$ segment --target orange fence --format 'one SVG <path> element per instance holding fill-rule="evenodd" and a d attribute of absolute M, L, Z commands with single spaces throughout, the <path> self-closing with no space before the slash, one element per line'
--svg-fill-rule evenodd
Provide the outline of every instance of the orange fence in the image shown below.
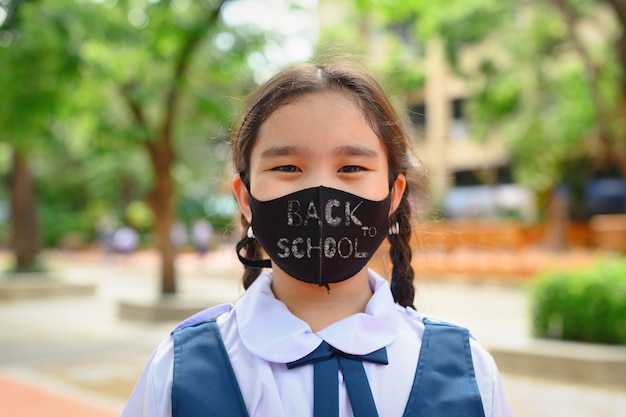
<path fill-rule="evenodd" d="M 580 267 L 590 262 L 595 255 L 595 233 L 587 223 L 571 223 L 567 226 L 565 239 L 569 250 L 563 252 L 551 252 L 544 243 L 546 231 L 543 225 L 524 225 L 514 221 L 485 220 L 465 221 L 442 220 L 437 222 L 417 224 L 414 229 L 414 249 L 413 264 L 418 277 L 453 276 L 473 279 L 524 280 L 550 266 L 563 267 Z M 391 266 L 386 245 L 375 256 L 370 266 L 386 276 L 390 276 Z"/>
<path fill-rule="evenodd" d="M 441 220 L 443 221 L 418 224 L 414 227 L 415 237 L 415 247 L 433 249 L 451 250 L 458 248 L 489 249 L 520 249 L 531 246 L 541 246 L 545 239 L 546 231 L 544 225 L 525 225 L 515 221 L 503 220 Z M 570 222 L 566 228 L 565 233 L 566 247 L 586 247 L 599 246 L 598 231 L 590 226 L 594 222 Z M 626 217 L 624 217 L 624 224 L 620 230 L 624 230 L 626 235 Z M 608 227 L 614 234 L 617 226 Z"/>
<path fill-rule="evenodd" d="M 460 247 L 483 248 L 501 248 L 518 249 L 526 246 L 531 243 L 533 236 L 519 223 L 511 221 L 439 221 L 441 222 L 426 223 L 417 225 L 415 229 L 416 248 L 433 248 L 445 250 L 449 250 Z"/>
<path fill-rule="evenodd" d="M 593 238 L 593 242 L 595 246 L 602 249 L 615 250 L 620 250 L 626 252 L 626 214 L 615 214 L 611 215 L 602 215 L 594 216 L 590 222 L 590 229 L 592 230 Z"/>

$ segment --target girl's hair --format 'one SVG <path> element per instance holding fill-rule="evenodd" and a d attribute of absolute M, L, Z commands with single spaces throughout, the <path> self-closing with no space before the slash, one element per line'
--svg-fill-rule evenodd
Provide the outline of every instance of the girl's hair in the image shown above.
<path fill-rule="evenodd" d="M 388 237 L 390 244 L 389 254 L 392 262 L 392 274 L 390 286 L 395 301 L 400 305 L 413 307 L 414 291 L 413 281 L 414 273 L 411 263 L 412 255 L 410 240 L 412 235 L 411 208 L 409 201 L 409 189 L 421 185 L 421 181 L 411 185 L 417 166 L 409 151 L 409 141 L 408 136 L 399 117 L 382 88 L 372 76 L 352 65 L 328 64 L 301 64 L 289 68 L 279 73 L 257 89 L 249 98 L 238 127 L 231 136 L 234 168 L 240 175 L 243 182 L 249 189 L 250 185 L 249 168 L 251 151 L 263 122 L 280 107 L 290 103 L 307 94 L 326 91 L 336 91 L 347 94 L 358 104 L 371 128 L 383 142 L 388 158 L 390 187 L 399 173 L 405 174 L 409 181 L 401 201 L 393 216 L 392 222 L 399 224 L 399 232 Z M 243 286 L 247 289 L 261 272 L 261 268 L 246 266 L 243 277 Z M 259 260 L 262 255 L 261 247 L 255 239 L 246 246 L 246 259 Z M 245 232 L 250 225 L 244 217 L 240 216 Z"/>

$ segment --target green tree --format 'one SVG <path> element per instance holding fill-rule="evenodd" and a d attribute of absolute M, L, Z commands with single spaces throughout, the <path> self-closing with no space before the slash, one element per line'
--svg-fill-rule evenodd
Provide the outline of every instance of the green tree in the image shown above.
<path fill-rule="evenodd" d="M 175 201 L 177 197 L 176 176 L 181 182 L 189 178 L 184 174 L 192 169 L 179 156 L 190 148 L 198 148 L 200 142 L 217 142 L 224 139 L 224 124 L 233 117 L 232 104 L 223 98 L 234 94 L 240 95 L 242 90 L 250 81 L 250 73 L 246 64 L 246 51 L 260 44 L 255 33 L 238 34 L 224 24 L 220 17 L 225 1 L 204 0 L 192 2 L 169 1 L 151 2 L 119 2 L 112 8 L 105 2 L 99 6 L 101 19 L 92 25 L 83 47 L 83 56 L 87 63 L 86 76 L 99 86 L 96 91 L 108 97 L 101 105 L 99 125 L 103 129 L 92 133 L 103 148 L 129 149 L 142 149 L 152 173 L 145 199 L 153 214 L 156 243 L 161 257 L 162 292 L 167 294 L 176 292 L 175 249 L 170 238 L 170 231 L 175 218 Z M 229 38 L 232 42 L 221 49 L 215 45 L 220 36 Z M 204 161 L 215 162 L 216 158 L 204 153 Z M 87 101 L 93 93 L 85 94 Z"/>
<path fill-rule="evenodd" d="M 0 141 L 6 144 L 12 156 L 5 182 L 9 191 L 11 203 L 11 245 L 15 258 L 14 271 L 23 272 L 38 269 L 38 255 L 40 251 L 40 236 L 34 178 L 31 169 L 31 154 L 40 148 L 50 148 L 56 145 L 53 130 L 53 124 L 57 109 L 62 106 L 63 98 L 77 72 L 77 57 L 74 43 L 68 31 L 71 18 L 66 12 L 67 2 L 61 1 L 56 3 L 20 2 L 10 2 L 5 4 L 8 17 L 0 28 L 0 65 L 2 72 L 0 79 L 0 90 L 2 94 L 0 101 Z"/>
<path fill-rule="evenodd" d="M 228 26 L 222 19 L 226 0 L 177 1 L 135 1 L 41 0 L 21 2 L 18 9 L 22 24 L 19 35 L 2 27 L 0 58 L 9 70 L 0 83 L 8 93 L 2 99 L 2 141 L 28 151 L 28 163 L 35 166 L 34 172 L 44 204 L 43 218 L 53 226 L 46 229 L 46 237 L 68 227 L 84 227 L 101 213 L 112 210 L 122 212 L 143 202 L 151 208 L 157 247 L 162 257 L 161 276 L 163 294 L 176 292 L 174 260 L 175 253 L 170 240 L 170 228 L 178 212 L 185 216 L 193 216 L 211 191 L 224 192 L 221 178 L 227 154 L 227 128 L 239 104 L 232 97 L 240 97 L 255 84 L 248 58 L 270 41 L 279 44 L 282 38 L 249 25 Z M 37 232 L 36 221 L 27 221 Z"/>
<path fill-rule="evenodd" d="M 439 3 L 420 0 L 375 2 L 368 0 L 356 0 L 359 10 L 403 38 L 406 46 L 423 44 L 435 39 L 442 42 L 449 63 L 458 74 L 466 79 L 470 88 L 468 111 L 474 137 L 479 140 L 495 133 L 500 135 L 510 150 L 515 178 L 545 197 L 548 232 L 553 248 L 563 245 L 563 222 L 557 220 L 566 215 L 565 207 L 560 201 L 558 183 L 571 174 L 569 170 L 583 159 L 601 166 L 608 162 L 619 169 L 626 178 L 626 3 L 616 0 L 565 0 L 504 2 L 496 0 L 454 0 L 441 7 Z M 404 31 L 392 30 L 400 26 Z"/>
<path fill-rule="evenodd" d="M 562 177 L 566 162 L 586 154 L 613 162 L 626 177 L 626 54 L 626 6 L 620 1 L 562 0 L 519 2 L 502 2 L 495 0 L 451 1 L 443 8 L 435 3 L 416 0 L 405 2 L 385 2 L 381 12 L 391 22 L 398 20 L 410 23 L 417 39 L 442 39 L 449 61 L 457 72 L 468 79 L 473 93 L 470 99 L 470 115 L 477 138 L 486 137 L 487 132 L 499 131 L 510 147 L 519 179 L 536 190 L 547 190 Z"/>

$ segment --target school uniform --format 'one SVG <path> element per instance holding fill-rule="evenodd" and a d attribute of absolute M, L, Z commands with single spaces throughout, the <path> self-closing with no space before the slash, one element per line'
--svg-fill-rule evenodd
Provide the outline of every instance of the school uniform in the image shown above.
<path fill-rule="evenodd" d="M 291 314 L 284 304 L 275 298 L 271 290 L 272 275 L 270 271 L 261 274 L 235 305 L 223 305 L 208 309 L 178 325 L 178 330 L 193 326 L 214 316 L 248 415 L 256 417 L 298 417 L 313 416 L 314 400 L 314 366 L 305 364 L 299 367 L 297 363 L 318 349 L 324 341 L 333 348 L 348 355 L 365 355 L 383 349 L 386 353 L 387 364 L 362 361 L 378 415 L 382 417 L 403 416 L 408 402 L 419 405 L 422 400 L 413 390 L 426 325 L 432 322 L 418 312 L 395 304 L 387 281 L 369 270 L 369 281 L 373 294 L 364 312 L 344 319 L 316 333 L 303 321 Z M 172 417 L 172 392 L 175 350 L 174 337 L 170 336 L 158 346 L 137 383 L 122 417 Z M 470 364 L 473 368 L 472 376 L 486 417 L 509 417 L 514 415 L 504 393 L 499 374 L 493 359 L 473 338 L 469 337 Z M 345 380 L 340 370 L 338 378 L 338 416 L 343 417 L 354 416 Z M 207 390 L 226 381 L 207 380 L 204 384 Z"/>

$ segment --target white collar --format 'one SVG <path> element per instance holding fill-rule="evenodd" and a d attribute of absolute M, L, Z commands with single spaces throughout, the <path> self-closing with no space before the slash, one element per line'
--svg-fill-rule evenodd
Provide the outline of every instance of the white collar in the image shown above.
<path fill-rule="evenodd" d="M 269 362 L 285 363 L 297 360 L 313 351 L 323 340 L 338 349 L 347 353 L 360 355 L 369 353 L 388 345 L 395 340 L 399 327 L 395 304 L 387 281 L 369 269 L 368 280 L 374 293 L 365 308 L 365 312 L 352 315 L 333 324 L 315 334 L 307 323 L 292 314 L 282 302 L 276 299 L 271 289 L 272 274 L 267 272 L 261 274 L 238 302 L 235 310 L 237 325 L 241 340 L 245 347 L 254 354 Z"/>

